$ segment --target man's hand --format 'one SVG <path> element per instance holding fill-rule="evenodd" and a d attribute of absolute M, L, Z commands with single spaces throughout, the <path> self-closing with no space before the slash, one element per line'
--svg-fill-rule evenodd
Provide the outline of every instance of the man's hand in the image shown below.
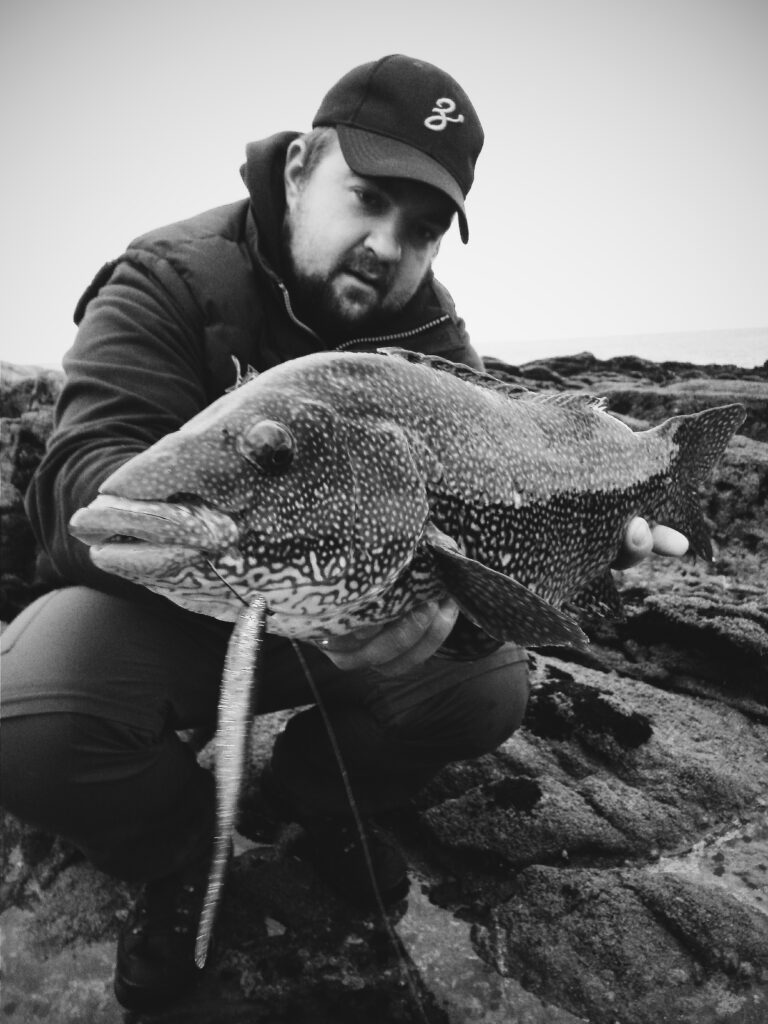
<path fill-rule="evenodd" d="M 320 649 L 343 671 L 364 668 L 374 668 L 383 675 L 392 676 L 400 675 L 425 661 L 435 653 L 448 637 L 458 616 L 458 607 L 450 597 L 440 602 L 432 601 L 421 605 L 399 619 L 381 626 L 363 627 L 343 637 L 333 637 L 319 643 Z"/>
<path fill-rule="evenodd" d="M 635 517 L 629 523 L 624 535 L 623 546 L 611 568 L 625 570 L 641 562 L 652 553 L 673 557 L 679 557 L 685 554 L 689 546 L 687 538 L 682 534 L 668 527 L 658 524 L 651 528 L 643 517 Z"/>

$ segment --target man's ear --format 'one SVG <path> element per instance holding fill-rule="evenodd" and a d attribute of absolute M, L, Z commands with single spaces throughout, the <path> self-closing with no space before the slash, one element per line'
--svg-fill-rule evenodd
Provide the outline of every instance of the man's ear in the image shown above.
<path fill-rule="evenodd" d="M 287 149 L 284 173 L 284 180 L 287 206 L 290 208 L 300 191 L 303 180 L 303 171 L 306 152 L 306 141 L 300 137 L 291 141 Z"/>

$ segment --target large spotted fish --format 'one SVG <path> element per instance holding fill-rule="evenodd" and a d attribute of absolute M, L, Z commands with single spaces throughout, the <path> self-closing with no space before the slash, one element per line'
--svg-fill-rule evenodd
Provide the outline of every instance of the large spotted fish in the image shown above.
<path fill-rule="evenodd" d="M 480 635 L 527 646 L 583 643 L 583 634 L 562 605 L 614 604 L 609 571 L 629 518 L 639 514 L 681 529 L 697 553 L 711 558 L 711 546 L 695 494 L 745 415 L 742 406 L 732 405 L 672 418 L 650 431 L 634 432 L 604 411 L 600 400 L 581 394 L 535 394 L 441 360 L 389 349 L 375 354 L 320 353 L 280 364 L 219 399 L 178 430 L 127 462 L 105 481 L 95 502 L 72 517 L 71 531 L 90 545 L 96 566 L 142 584 L 195 611 L 234 621 L 242 600 L 258 592 L 266 601 L 269 631 L 302 640 L 347 632 L 359 625 L 395 618 L 420 601 L 451 594 L 476 630 L 465 631 L 464 644 L 481 643 Z"/>
<path fill-rule="evenodd" d="M 636 433 L 604 411 L 601 400 L 580 394 L 538 395 L 440 360 L 391 350 L 367 354 L 321 353 L 284 363 L 252 379 L 122 466 L 105 481 L 95 502 L 72 517 L 71 531 L 89 544 L 96 566 L 142 584 L 185 607 L 231 621 L 256 596 L 266 609 L 268 631 L 300 640 L 345 633 L 360 625 L 393 619 L 424 600 L 453 595 L 463 614 L 447 649 L 468 657 L 499 643 L 582 645 L 586 638 L 566 607 L 616 608 L 618 599 L 609 573 L 628 521 L 638 514 L 684 531 L 696 553 L 711 558 L 711 547 L 696 494 L 744 417 L 743 407 L 732 405 L 672 418 L 650 430 Z M 226 793 L 229 809 L 220 833 L 230 828 L 238 776 L 235 762 Z M 242 645 L 243 612 L 234 643 Z M 231 743 L 236 763 L 243 747 Z"/>

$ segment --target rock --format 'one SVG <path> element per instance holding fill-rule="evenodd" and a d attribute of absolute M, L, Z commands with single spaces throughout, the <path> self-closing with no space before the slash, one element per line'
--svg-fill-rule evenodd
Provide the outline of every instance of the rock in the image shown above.
<path fill-rule="evenodd" d="M 763 442 L 768 441 L 768 364 L 750 369 L 732 366 L 698 366 L 674 362 L 654 363 L 632 355 L 599 361 L 589 351 L 572 356 L 555 357 L 518 366 L 511 366 L 496 358 L 486 360 L 487 370 L 502 379 L 537 390 L 542 386 L 583 390 L 607 397 L 610 411 L 632 420 L 640 428 L 661 422 L 668 416 L 698 411 L 717 405 L 739 402 L 746 406 L 749 417 L 738 433 Z"/>
<path fill-rule="evenodd" d="M 473 860 L 518 867 L 533 864 L 569 865 L 649 859 L 652 850 L 681 850 L 698 837 L 703 824 L 728 823 L 735 813 L 748 812 L 768 790 L 768 764 L 765 757 L 768 729 L 732 709 L 706 703 L 688 695 L 665 692 L 654 685 L 583 667 L 572 668 L 553 658 L 536 655 L 531 698 L 523 729 L 495 752 L 473 765 L 445 769 L 439 790 L 427 790 L 421 821 L 430 839 L 438 845 L 445 860 L 458 872 L 457 854 L 471 853 Z M 510 781 L 519 786 L 522 779 L 537 799 L 522 803 L 510 794 Z M 445 791 L 446 780 L 455 771 L 460 773 L 455 789 Z"/>
<path fill-rule="evenodd" d="M 658 423 L 670 416 L 690 413 L 716 406 L 739 402 L 747 408 L 747 419 L 738 432 L 761 442 L 768 442 L 768 382 L 760 381 L 695 379 L 665 383 L 652 388 L 645 382 L 605 382 L 596 390 L 607 397 L 609 410 L 636 418 L 650 424 Z"/>
<path fill-rule="evenodd" d="M 707 513 L 712 524 L 715 540 L 722 544 L 728 541 L 741 545 L 748 552 L 768 552 L 768 445 L 737 434 L 731 442 L 717 472 L 714 483 L 710 483 L 705 492 L 708 498 Z"/>
<path fill-rule="evenodd" d="M 42 455 L 53 424 L 53 407 L 61 389 L 63 374 L 59 371 L 19 366 L 2 362 L 0 366 L 0 566 L 0 621 L 8 622 L 42 591 L 34 579 L 36 541 L 24 511 L 23 495 Z"/>
<path fill-rule="evenodd" d="M 739 400 L 751 413 L 701 497 L 716 547 L 716 562 L 653 558 L 617 578 L 625 608 L 624 621 L 585 621 L 592 644 L 587 655 L 561 648 L 531 652 L 532 692 L 523 728 L 490 755 L 446 767 L 412 807 L 387 821 L 407 850 L 414 874 L 411 898 L 385 921 L 346 908 L 295 855 L 297 835 L 293 826 L 266 835 L 258 811 L 258 772 L 287 713 L 257 719 L 231 878 L 222 909 L 218 944 L 201 986 L 176 1006 L 141 1022 L 367 1022 L 371 1024 L 523 1021 L 533 1024 L 764 1024 L 768 999 L 768 513 L 768 370 L 657 364 L 633 357 L 601 361 L 583 353 L 515 368 L 489 360 L 489 369 L 501 378 L 533 389 L 582 389 L 609 396 L 611 408 L 636 430 L 681 411 Z M 5 857 L 0 872 L 0 924 L 6 937 L 3 1013 L 14 1024 L 55 1017 L 57 1024 L 116 1024 L 124 1019 L 110 992 L 114 939 L 136 890 L 97 873 L 71 847 L 5 815 L 0 826 Z M 35 546 L 20 497 L 47 439 L 60 378 L 54 371 L 2 366 L 2 616 L 10 618 L 39 591 L 34 579 Z M 199 752 L 201 763 L 211 764 L 210 745 Z"/>
<path fill-rule="evenodd" d="M 31 365 L 26 366 L 8 363 L 3 361 L 0 365 L 0 417 L 11 419 L 18 418 L 23 413 L 53 406 L 60 393 L 63 381 L 63 374 L 61 370 Z"/>
<path fill-rule="evenodd" d="M 766 1006 L 750 983 L 756 978 L 768 978 L 768 920 L 719 893 L 703 890 L 681 879 L 637 870 L 563 870 L 537 865 L 518 875 L 515 894 L 491 912 L 489 923 L 479 928 L 478 946 L 502 974 L 513 974 L 527 987 L 557 993 L 558 1001 L 596 1024 L 654 1024 L 678 1021 L 712 1024 L 723 1020 L 758 1021 Z"/>

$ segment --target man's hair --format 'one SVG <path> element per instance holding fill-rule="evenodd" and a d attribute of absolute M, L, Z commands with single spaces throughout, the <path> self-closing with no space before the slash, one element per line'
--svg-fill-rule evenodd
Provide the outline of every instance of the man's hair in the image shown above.
<path fill-rule="evenodd" d="M 304 158 L 300 173 L 299 180 L 303 182 L 307 181 L 331 143 L 336 134 L 335 127 L 319 127 L 312 130 L 302 136 L 306 146 Z"/>

